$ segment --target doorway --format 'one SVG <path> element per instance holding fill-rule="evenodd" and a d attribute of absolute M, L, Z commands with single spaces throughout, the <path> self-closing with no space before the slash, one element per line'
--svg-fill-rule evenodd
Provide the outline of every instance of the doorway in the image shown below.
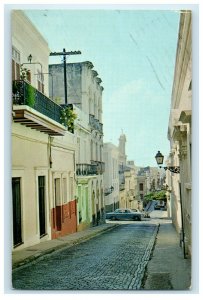
<path fill-rule="evenodd" d="M 21 194 L 20 181 L 20 177 L 15 177 L 17 178 L 12 178 L 12 187 L 13 213 L 13 241 L 14 247 L 18 246 L 18 245 L 22 244 L 22 228 L 21 209 Z"/>
<path fill-rule="evenodd" d="M 45 203 L 45 176 L 38 176 L 38 193 L 39 211 L 39 218 L 40 234 L 40 238 L 44 236 L 46 233 L 46 226 Z"/>

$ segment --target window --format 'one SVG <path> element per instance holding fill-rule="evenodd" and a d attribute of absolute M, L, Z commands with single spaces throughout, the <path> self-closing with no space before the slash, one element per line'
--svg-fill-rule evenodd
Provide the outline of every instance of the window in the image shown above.
<path fill-rule="evenodd" d="M 67 178 L 63 178 L 63 202 L 66 203 L 68 202 L 67 187 Z"/>
<path fill-rule="evenodd" d="M 70 195 L 69 193 L 70 199 L 71 200 L 73 200 L 74 197 L 73 192 L 73 177 L 70 177 L 69 182 L 69 187 Z"/>
<path fill-rule="evenodd" d="M 96 161 L 98 161 L 98 144 L 96 142 Z"/>
<path fill-rule="evenodd" d="M 91 160 L 93 160 L 93 141 L 91 139 Z"/>
<path fill-rule="evenodd" d="M 12 80 L 20 80 L 20 52 L 16 49 L 13 47 L 12 50 Z"/>
<path fill-rule="evenodd" d="M 61 195 L 60 182 L 60 178 L 56 178 L 54 179 L 55 187 L 55 202 L 56 210 L 55 208 L 56 213 L 57 214 L 52 216 L 55 218 L 54 222 L 54 226 L 56 225 L 57 230 L 60 231 L 61 231 L 62 223 L 62 219 L 61 202 Z M 56 224 L 55 222 L 56 220 Z"/>
<path fill-rule="evenodd" d="M 55 178 L 54 182 L 55 180 L 55 202 L 56 206 L 60 206 L 61 191 L 60 190 L 60 178 Z"/>
<path fill-rule="evenodd" d="M 42 71 L 37 70 L 37 82 L 38 90 L 43 93 L 44 93 L 44 75 L 40 72 Z"/>
<path fill-rule="evenodd" d="M 78 149 L 77 154 L 77 162 L 80 163 L 81 162 L 80 155 L 80 138 L 77 138 L 77 151 Z"/>
<path fill-rule="evenodd" d="M 142 191 L 143 191 L 143 183 L 140 183 L 139 186 L 139 190 Z"/>
<path fill-rule="evenodd" d="M 191 79 L 188 89 L 188 91 L 192 90 L 192 81 Z"/>

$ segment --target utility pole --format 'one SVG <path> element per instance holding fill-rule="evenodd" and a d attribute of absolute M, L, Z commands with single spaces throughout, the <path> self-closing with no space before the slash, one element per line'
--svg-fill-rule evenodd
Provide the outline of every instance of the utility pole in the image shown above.
<path fill-rule="evenodd" d="M 74 51 L 66 52 L 65 48 L 63 48 L 63 52 L 52 52 L 51 51 L 50 56 L 59 56 L 63 55 L 63 60 L 64 76 L 64 84 L 65 100 L 65 104 L 67 104 L 67 84 L 66 67 L 66 56 L 69 55 L 74 55 L 81 54 L 81 51 Z"/>

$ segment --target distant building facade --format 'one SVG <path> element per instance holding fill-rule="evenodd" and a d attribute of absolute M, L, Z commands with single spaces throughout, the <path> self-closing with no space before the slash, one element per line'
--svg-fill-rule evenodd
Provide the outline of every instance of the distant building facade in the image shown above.
<path fill-rule="evenodd" d="M 111 143 L 104 143 L 104 160 L 105 166 L 104 181 L 104 185 L 105 207 L 105 211 L 108 212 L 114 211 L 115 209 L 119 207 L 119 154 L 118 147 L 114 145 Z"/>

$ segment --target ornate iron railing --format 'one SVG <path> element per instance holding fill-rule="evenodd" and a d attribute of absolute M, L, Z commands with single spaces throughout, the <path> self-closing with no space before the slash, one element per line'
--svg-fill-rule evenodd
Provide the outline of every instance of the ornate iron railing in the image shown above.
<path fill-rule="evenodd" d="M 105 171 L 105 163 L 100 161 L 95 161 L 91 160 L 91 164 L 93 164 L 97 166 L 97 170 L 98 174 L 103 174 Z"/>
<path fill-rule="evenodd" d="M 105 164 L 103 162 L 99 162 L 91 161 L 91 164 L 76 164 L 76 175 L 81 176 L 85 176 L 96 175 L 103 174 L 104 172 L 104 168 Z"/>
<path fill-rule="evenodd" d="M 95 116 L 90 114 L 89 116 L 89 120 L 90 126 L 94 129 L 98 131 L 102 134 L 103 132 L 103 124 L 99 122 L 99 120 L 94 117 Z"/>
<path fill-rule="evenodd" d="M 84 176 L 97 175 L 98 171 L 97 173 L 97 165 L 89 164 L 76 164 L 76 175 L 80 176 Z"/>
<path fill-rule="evenodd" d="M 31 107 L 37 111 L 52 119 L 57 122 L 61 124 L 61 112 L 62 108 L 57 104 L 40 92 L 28 83 L 22 80 L 17 80 L 13 81 L 13 87 L 12 92 L 13 104 L 20 105 L 27 105 Z"/>

